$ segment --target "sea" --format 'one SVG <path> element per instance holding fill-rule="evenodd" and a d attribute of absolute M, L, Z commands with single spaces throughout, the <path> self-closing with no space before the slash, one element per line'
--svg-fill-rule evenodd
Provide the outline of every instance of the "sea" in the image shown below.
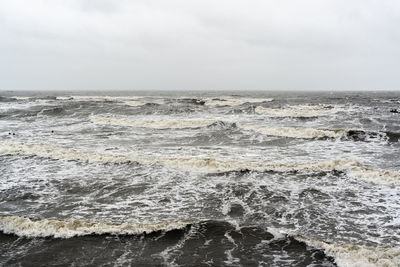
<path fill-rule="evenodd" d="M 0 91 L 0 266 L 363 266 L 400 266 L 400 92 L 319 92 L 173 91 L 121 92 L 112 90 L 99 92 L 36 92 Z"/>

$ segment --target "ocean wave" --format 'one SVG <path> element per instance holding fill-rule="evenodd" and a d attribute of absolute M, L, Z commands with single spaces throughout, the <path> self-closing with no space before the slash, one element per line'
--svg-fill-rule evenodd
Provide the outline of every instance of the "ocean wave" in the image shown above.
<path fill-rule="evenodd" d="M 341 137 L 345 134 L 346 130 L 322 130 L 310 128 L 292 127 L 265 127 L 243 123 L 236 123 L 237 127 L 247 130 L 250 130 L 267 135 L 276 136 L 286 137 L 299 138 L 318 138 L 327 137 L 334 138 Z"/>
<path fill-rule="evenodd" d="M 210 120 L 188 119 L 174 119 L 176 120 L 168 119 L 160 119 L 156 120 L 156 119 L 152 120 L 148 119 L 139 119 L 135 120 L 129 119 L 123 119 L 109 118 L 98 116 L 90 116 L 91 121 L 95 123 L 104 124 L 124 126 L 143 127 L 148 128 L 165 129 L 174 128 L 172 129 L 183 128 L 196 128 L 209 126 L 216 122 L 215 120 Z"/>
<path fill-rule="evenodd" d="M 8 97 L 0 96 L 0 102 L 12 102 L 16 101 L 16 99 L 11 97 Z"/>
<path fill-rule="evenodd" d="M 0 154 L 4 155 L 11 154 L 34 155 L 56 159 L 75 160 L 80 161 L 110 163 L 124 163 L 135 162 L 148 165 L 157 164 L 171 168 L 194 172 L 209 173 L 220 173 L 236 171 L 250 171 L 265 172 L 269 171 L 278 172 L 307 171 L 342 171 L 347 173 L 352 177 L 362 179 L 380 184 L 395 183 L 400 183 L 400 172 L 397 171 L 365 166 L 357 160 L 352 158 L 327 160 L 307 163 L 289 163 L 285 164 L 279 163 L 245 161 L 198 157 L 182 157 L 172 158 L 155 156 L 125 155 L 98 153 L 87 153 L 76 151 L 76 150 L 37 144 L 27 144 L 12 142 L 0 142 Z"/>
<path fill-rule="evenodd" d="M 12 96 L 13 99 L 25 101 L 27 100 L 31 100 L 32 98 L 33 97 L 19 96 Z"/>
<path fill-rule="evenodd" d="M 273 101 L 273 98 L 205 98 L 201 100 L 204 101 L 205 106 L 206 105 L 215 106 L 234 106 L 241 105 L 245 103 L 254 103 L 269 102 Z"/>
<path fill-rule="evenodd" d="M 18 101 L 22 101 L 25 102 L 29 101 L 42 103 L 46 103 L 55 101 L 57 98 L 52 96 L 40 97 L 35 97 L 17 96 L 13 96 L 12 99 L 14 99 Z"/>
<path fill-rule="evenodd" d="M 327 106 L 319 104 L 317 105 L 289 105 L 289 107 L 293 109 L 306 110 L 318 110 L 323 109 L 330 108 L 330 106 Z"/>
<path fill-rule="evenodd" d="M 335 262 L 340 266 L 357 267 L 395 267 L 400 266 L 400 249 L 398 248 L 386 246 L 377 246 L 377 247 L 340 243 L 329 243 L 309 238 L 296 234 L 288 234 L 297 240 L 305 243 L 309 246 L 322 249 L 324 250 L 326 254 L 335 258 Z"/>
<path fill-rule="evenodd" d="M 51 107 L 53 108 L 48 108 L 42 109 L 42 110 L 38 112 L 38 114 L 49 115 L 57 116 L 58 115 L 63 114 L 66 110 L 64 108 L 60 107 Z"/>
<path fill-rule="evenodd" d="M 326 116 L 334 114 L 340 111 L 339 109 L 301 109 L 297 108 L 287 109 L 278 109 L 268 108 L 260 106 L 255 107 L 255 112 L 261 115 L 265 115 L 269 117 L 290 117 L 309 118 L 322 116 Z"/>
<path fill-rule="evenodd" d="M 30 155 L 49 158 L 55 159 L 72 160 L 94 162 L 113 163 L 138 162 L 132 158 L 121 155 L 110 154 L 90 153 L 80 152 L 73 149 L 69 149 L 61 147 L 51 146 L 40 144 L 28 144 L 16 142 L 0 142 L 0 155 Z"/>
<path fill-rule="evenodd" d="M 136 107 L 138 106 L 142 106 L 148 104 L 158 104 L 156 103 L 149 102 L 135 101 L 124 101 L 123 104 L 126 105 Z"/>
<path fill-rule="evenodd" d="M 192 221 L 173 221 L 141 223 L 120 223 L 95 222 L 76 220 L 64 221 L 48 219 L 33 220 L 29 218 L 9 215 L 0 215 L 0 230 L 6 234 L 13 234 L 25 237 L 43 237 L 70 238 L 75 236 L 92 235 L 101 235 L 105 234 L 116 235 L 135 235 L 160 231 L 169 231 L 177 229 L 181 229 L 192 223 Z"/>
<path fill-rule="evenodd" d="M 238 226 L 225 221 L 205 220 L 201 221 L 189 220 L 166 221 L 139 223 L 124 222 L 122 223 L 76 220 L 34 219 L 26 217 L 10 215 L 0 215 L 0 231 L 6 234 L 13 234 L 21 237 L 36 238 L 45 237 L 60 238 L 64 239 L 78 236 L 93 235 L 139 235 L 157 232 L 165 232 L 183 229 L 195 225 L 195 229 L 202 232 L 205 239 L 210 238 L 224 237 L 229 238 L 234 242 L 237 241 L 231 237 L 226 235 L 227 232 L 239 232 L 243 235 L 256 232 L 263 236 L 259 238 L 267 239 L 269 244 L 276 246 L 281 243 L 280 240 L 286 240 L 285 244 L 291 243 L 295 240 L 304 244 L 311 248 L 321 250 L 328 256 L 333 257 L 335 262 L 338 266 L 361 267 L 392 267 L 400 265 L 400 249 L 395 247 L 385 246 L 370 246 L 336 242 L 326 242 L 311 238 L 305 236 L 297 233 L 285 233 L 273 228 L 257 226 Z M 245 245 L 236 243 L 239 247 Z M 215 236 L 217 230 L 218 235 Z"/>
<path fill-rule="evenodd" d="M 274 136 L 309 139 L 316 138 L 342 138 L 343 140 L 364 141 L 371 141 L 375 140 L 393 142 L 397 142 L 400 138 L 400 134 L 392 132 L 376 132 L 360 130 L 346 130 L 342 129 L 334 130 L 320 129 L 297 127 L 268 127 L 248 124 L 239 122 L 235 124 L 238 127 L 245 130 L 249 130 L 263 134 L 267 135 Z"/>
<path fill-rule="evenodd" d="M 201 99 L 193 98 L 179 98 L 174 101 L 177 101 L 184 104 L 189 104 L 200 105 L 204 105 L 205 103 L 205 101 Z"/>
<path fill-rule="evenodd" d="M 60 100 L 76 100 L 81 101 L 79 100 L 86 101 L 110 101 L 129 100 L 134 100 L 139 99 L 144 97 L 138 96 L 77 96 L 71 95 L 73 96 L 59 96 L 55 99 Z"/>

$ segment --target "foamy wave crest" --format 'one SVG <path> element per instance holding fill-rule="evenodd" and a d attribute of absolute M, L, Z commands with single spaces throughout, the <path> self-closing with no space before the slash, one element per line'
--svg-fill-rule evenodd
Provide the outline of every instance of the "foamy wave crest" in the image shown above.
<path fill-rule="evenodd" d="M 300 241 L 305 243 L 310 246 L 323 249 L 327 255 L 334 257 L 338 266 L 355 267 L 396 267 L 400 266 L 400 248 L 380 246 L 375 247 L 341 243 L 329 243 L 309 238 L 296 234 L 290 234 L 291 236 Z"/>
<path fill-rule="evenodd" d="M 322 130 L 310 128 L 290 127 L 265 127 L 253 125 L 242 123 L 235 123 L 238 127 L 246 130 L 250 130 L 267 135 L 276 136 L 288 137 L 297 138 L 316 138 L 327 137 L 334 138 L 343 136 L 345 132 L 344 130 Z"/>
<path fill-rule="evenodd" d="M 133 224 L 135 223 L 121 223 L 121 224 L 102 222 L 94 222 L 75 220 L 68 221 L 50 220 L 51 219 L 33 220 L 29 218 L 14 216 L 8 216 L 2 215 L 0 218 L 0 230 L 7 234 L 13 234 L 26 237 L 45 237 L 66 238 L 70 238 L 75 236 L 112 234 L 113 235 L 134 235 L 162 231 L 170 231 L 176 229 L 181 229 L 194 222 L 191 221 L 179 221 L 165 222 L 143 223 Z"/>
<path fill-rule="evenodd" d="M 99 101 L 103 101 L 107 100 L 109 101 L 128 100 L 135 100 L 143 97 L 139 96 L 71 96 L 67 99 L 80 100 L 84 100 Z M 56 98 L 61 100 L 61 97 L 58 97 Z M 66 100 L 65 98 L 62 100 Z"/>
<path fill-rule="evenodd" d="M 95 123 L 116 125 L 125 126 L 141 127 L 162 129 L 175 128 L 196 128 L 208 126 L 216 122 L 215 120 L 208 120 L 188 119 L 174 120 L 168 119 L 164 120 L 162 119 L 156 120 L 152 120 L 136 119 L 138 120 L 123 119 L 109 118 L 98 116 L 90 116 L 91 121 Z"/>
<path fill-rule="evenodd" d="M 308 110 L 318 110 L 327 108 L 328 107 L 324 105 L 320 105 L 321 104 L 317 105 L 290 105 L 289 107 L 293 109 Z"/>
<path fill-rule="evenodd" d="M 17 100 L 23 100 L 23 101 L 27 100 L 31 100 L 32 98 L 33 97 L 19 96 L 13 96 L 11 97 Z"/>
<path fill-rule="evenodd" d="M 396 171 L 364 166 L 358 161 L 352 158 L 344 159 L 338 159 L 305 163 L 299 163 L 287 164 L 231 160 L 224 160 L 212 158 L 188 157 L 174 158 L 151 156 L 127 155 L 92 153 L 87 153 L 76 151 L 76 150 L 37 144 L 29 144 L 5 142 L 0 142 L 0 154 L 7 155 L 7 154 L 34 155 L 56 159 L 75 160 L 81 160 L 91 162 L 114 163 L 121 163 L 136 162 L 142 164 L 157 164 L 172 168 L 193 172 L 214 173 L 218 173 L 243 170 L 264 172 L 265 171 L 285 172 L 292 171 L 342 171 L 347 173 L 352 177 L 362 179 L 381 184 L 396 183 L 400 183 L 400 173 Z"/>
<path fill-rule="evenodd" d="M 15 96 L 11 97 L 19 101 L 25 101 L 23 102 L 31 101 L 39 103 L 47 103 L 52 102 L 57 99 L 52 97 L 40 98 L 33 97 L 19 96 Z"/>
<path fill-rule="evenodd" d="M 135 101 L 126 101 L 122 103 L 125 105 L 137 107 L 135 106 L 142 106 L 150 102 Z"/>
<path fill-rule="evenodd" d="M 110 154 L 88 153 L 80 152 L 72 149 L 62 148 L 63 147 L 48 146 L 40 144 L 27 144 L 15 142 L 0 142 L 0 154 L 5 155 L 9 154 L 26 155 L 35 155 L 40 157 L 44 157 L 56 159 L 73 160 L 78 160 L 91 162 L 116 163 L 133 162 L 137 162 L 137 159 L 121 155 Z"/>
<path fill-rule="evenodd" d="M 235 123 L 237 127 L 245 130 L 249 130 L 263 134 L 272 136 L 276 136 L 296 138 L 303 138 L 307 139 L 316 138 L 343 138 L 344 140 L 365 141 L 373 141 L 375 140 L 391 142 L 397 142 L 399 138 L 397 133 L 389 132 L 370 132 L 362 130 L 342 130 L 344 129 L 336 130 L 316 129 L 312 128 L 292 127 L 268 127 L 248 124 L 239 122 L 240 123 Z"/>
<path fill-rule="evenodd" d="M 326 116 L 331 115 L 340 111 L 339 109 L 295 109 L 279 109 L 267 108 L 259 106 L 255 107 L 255 112 L 259 114 L 265 115 L 269 117 L 302 117 L 306 118 L 309 117 L 313 117 Z"/>
<path fill-rule="evenodd" d="M 224 99 L 217 98 L 219 99 L 213 98 L 206 98 L 202 100 L 205 102 L 205 105 L 218 106 L 216 105 L 223 106 L 232 106 L 241 105 L 245 103 L 254 103 L 269 102 L 273 101 L 273 98 L 222 98 Z"/>
<path fill-rule="evenodd" d="M 400 172 L 396 171 L 377 168 L 367 167 L 355 166 L 351 168 L 349 168 L 348 173 L 349 175 L 356 178 L 360 177 L 366 180 L 372 181 L 373 182 L 382 184 L 393 183 L 400 183 Z"/>

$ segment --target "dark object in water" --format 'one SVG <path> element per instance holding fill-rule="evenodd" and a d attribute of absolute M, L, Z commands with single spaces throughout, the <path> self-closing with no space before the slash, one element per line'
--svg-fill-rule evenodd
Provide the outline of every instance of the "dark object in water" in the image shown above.
<path fill-rule="evenodd" d="M 399 111 L 396 109 L 391 109 L 390 112 L 393 113 L 400 113 L 400 111 Z"/>

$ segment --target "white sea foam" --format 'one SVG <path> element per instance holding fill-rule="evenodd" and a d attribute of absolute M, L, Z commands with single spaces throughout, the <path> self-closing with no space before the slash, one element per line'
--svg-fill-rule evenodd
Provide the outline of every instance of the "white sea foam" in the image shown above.
<path fill-rule="evenodd" d="M 215 120 L 210 120 L 188 119 L 153 119 L 155 120 L 147 119 L 138 119 L 134 120 L 130 119 L 125 119 L 109 118 L 98 116 L 90 116 L 91 121 L 95 123 L 125 126 L 139 127 L 154 128 L 160 129 L 177 128 L 196 128 L 208 126 L 216 122 Z"/>
<path fill-rule="evenodd" d="M 304 242 L 308 245 L 314 247 L 319 248 L 324 250 L 326 254 L 335 258 L 335 262 L 340 266 L 347 267 L 396 267 L 400 266 L 400 248 L 381 246 L 375 247 L 341 243 L 327 243 L 322 241 L 316 240 L 295 234 L 289 234 L 298 240 Z"/>
<path fill-rule="evenodd" d="M 17 100 L 29 100 L 33 97 L 19 96 L 13 96 L 12 98 L 16 99 Z"/>
<path fill-rule="evenodd" d="M 20 101 L 25 101 L 23 102 L 29 101 L 41 103 L 45 103 L 54 102 L 54 99 L 38 98 L 33 97 L 19 96 L 14 96 L 11 98 L 13 98 Z"/>
<path fill-rule="evenodd" d="M 311 117 L 326 116 L 331 115 L 340 111 L 339 109 L 297 109 L 299 108 L 291 109 L 275 109 L 258 106 L 255 108 L 255 112 L 259 114 L 265 115 L 269 117 Z"/>
<path fill-rule="evenodd" d="M 298 171 L 332 171 L 334 170 L 347 172 L 350 176 L 381 184 L 396 183 L 400 183 L 400 172 L 365 166 L 355 159 L 351 158 L 327 160 L 308 163 L 297 163 L 287 164 L 266 162 L 242 161 L 230 159 L 222 159 L 199 157 L 177 157 L 172 158 L 156 156 L 129 155 L 98 153 L 89 153 L 81 152 L 76 150 L 38 144 L 28 144 L 13 142 L 0 142 L 0 155 L 11 154 L 34 155 L 56 159 L 75 160 L 81 160 L 91 162 L 113 163 L 136 162 L 143 164 L 158 164 L 177 169 L 194 172 L 217 173 L 242 170 L 259 171 L 273 171 L 277 172 Z"/>
<path fill-rule="evenodd" d="M 125 105 L 137 107 L 135 106 L 142 106 L 148 103 L 150 103 L 150 102 L 134 101 L 124 101 L 123 104 Z"/>
<path fill-rule="evenodd" d="M 396 171 L 383 169 L 379 168 L 364 167 L 358 166 L 354 166 L 348 170 L 348 174 L 353 177 L 361 177 L 366 180 L 372 181 L 372 182 L 385 184 L 386 183 L 399 183 L 400 181 L 400 172 Z"/>
<path fill-rule="evenodd" d="M 334 138 L 343 136 L 347 132 L 344 130 L 322 130 L 310 128 L 292 127 L 265 127 L 243 123 L 235 123 L 238 127 L 246 130 L 250 130 L 261 133 L 266 135 L 279 136 L 297 138 L 308 138 L 329 137 Z"/>
<path fill-rule="evenodd" d="M 107 100 L 109 101 L 128 100 L 134 100 L 139 99 L 144 97 L 138 96 L 70 96 L 68 99 L 72 98 L 74 100 L 86 100 L 99 101 L 103 101 Z M 58 97 L 56 97 L 59 99 L 62 99 Z"/>
<path fill-rule="evenodd" d="M 13 234 L 26 237 L 44 237 L 67 238 L 78 236 L 89 235 L 93 234 L 100 235 L 104 234 L 121 235 L 133 235 L 161 231 L 168 231 L 183 228 L 189 224 L 194 223 L 191 221 L 175 221 L 140 223 L 123 223 L 119 224 L 115 223 L 82 221 L 79 220 L 63 221 L 47 219 L 35 220 L 28 218 L 17 216 L 0 215 L 0 230 L 7 234 Z"/>
<path fill-rule="evenodd" d="M 271 98 L 234 98 L 228 97 L 230 98 L 206 98 L 202 99 L 205 103 L 205 105 L 218 106 L 232 106 L 241 105 L 245 103 L 253 103 L 270 102 L 274 100 Z"/>
<path fill-rule="evenodd" d="M 42 157 L 46 157 L 55 159 L 74 160 L 79 160 L 91 162 L 104 162 L 119 163 L 132 161 L 128 157 L 120 155 L 107 154 L 93 153 L 86 153 L 77 151 L 73 149 L 69 149 L 61 147 L 50 146 L 39 144 L 27 144 L 15 142 L 0 142 L 0 154 L 5 155 L 9 154 L 26 155 L 34 155 Z"/>
<path fill-rule="evenodd" d="M 308 110 L 318 110 L 327 108 L 328 107 L 324 105 L 320 105 L 321 104 L 317 105 L 289 105 L 289 107 L 293 109 Z"/>

